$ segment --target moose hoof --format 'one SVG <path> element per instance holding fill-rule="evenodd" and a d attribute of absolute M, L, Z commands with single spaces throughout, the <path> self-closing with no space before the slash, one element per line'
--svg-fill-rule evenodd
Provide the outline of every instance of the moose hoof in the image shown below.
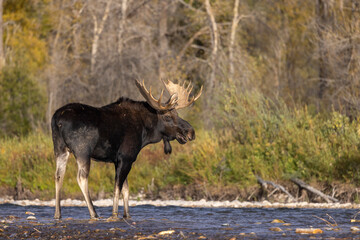
<path fill-rule="evenodd" d="M 120 219 L 117 215 L 113 215 L 111 216 L 106 220 L 109 221 L 119 221 Z"/>
<path fill-rule="evenodd" d="M 131 219 L 131 216 L 129 215 L 123 215 L 123 218 L 126 219 Z"/>
<path fill-rule="evenodd" d="M 90 220 L 99 220 L 99 217 L 96 213 L 94 216 L 90 216 Z"/>

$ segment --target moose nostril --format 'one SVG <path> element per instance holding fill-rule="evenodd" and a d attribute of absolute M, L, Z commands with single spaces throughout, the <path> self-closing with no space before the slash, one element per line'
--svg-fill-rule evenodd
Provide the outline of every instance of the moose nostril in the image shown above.
<path fill-rule="evenodd" d="M 195 132 L 189 132 L 188 134 L 188 138 L 190 141 L 195 139 Z"/>

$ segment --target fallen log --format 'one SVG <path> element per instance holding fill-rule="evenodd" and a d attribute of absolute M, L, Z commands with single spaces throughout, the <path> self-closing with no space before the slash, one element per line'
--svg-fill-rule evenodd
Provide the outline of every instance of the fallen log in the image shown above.
<path fill-rule="evenodd" d="M 274 188 L 279 190 L 283 192 L 287 195 L 288 195 L 289 199 L 293 201 L 294 200 L 296 199 L 282 186 L 271 181 L 266 181 L 264 180 L 260 177 L 256 175 L 257 180 L 259 184 L 260 184 L 264 191 L 266 189 L 268 184 L 273 186 Z"/>
<path fill-rule="evenodd" d="M 312 187 L 301 180 L 296 178 L 292 178 L 291 181 L 297 185 L 300 189 L 304 189 L 314 194 L 319 196 L 325 200 L 326 202 L 330 203 L 335 202 L 339 202 L 339 200 L 335 198 L 325 194 L 318 190 Z"/>

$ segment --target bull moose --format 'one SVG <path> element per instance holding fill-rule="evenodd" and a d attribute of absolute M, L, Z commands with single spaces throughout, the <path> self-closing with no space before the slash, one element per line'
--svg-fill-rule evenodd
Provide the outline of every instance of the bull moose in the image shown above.
<path fill-rule="evenodd" d="M 189 123 L 178 116 L 177 109 L 188 107 L 199 98 L 202 92 L 202 87 L 197 95 L 190 97 L 193 87 L 190 81 L 188 84 L 175 83 L 168 80 L 163 82 L 170 96 L 166 102 L 162 103 L 164 88 L 160 95 L 159 99 L 155 99 L 151 92 L 151 86 L 148 91 L 144 83 L 136 80 L 135 84 L 146 101 L 135 101 L 124 97 L 111 104 L 98 108 L 78 103 L 71 103 L 60 108 L 54 113 L 51 123 L 53 144 L 56 161 L 55 183 L 56 193 L 55 212 L 54 219 L 61 219 L 60 194 L 68 159 L 71 152 L 75 156 L 78 167 L 77 180 L 88 207 L 91 219 L 98 218 L 89 194 L 88 181 L 91 160 L 115 163 L 115 180 L 112 216 L 110 218 L 117 219 L 120 191 L 123 195 L 124 207 L 124 218 L 130 218 L 128 205 L 129 191 L 127 177 L 136 158 L 141 149 L 147 145 L 163 140 L 165 154 L 171 153 L 170 141 L 176 139 L 181 145 L 195 139 L 195 131 Z"/>

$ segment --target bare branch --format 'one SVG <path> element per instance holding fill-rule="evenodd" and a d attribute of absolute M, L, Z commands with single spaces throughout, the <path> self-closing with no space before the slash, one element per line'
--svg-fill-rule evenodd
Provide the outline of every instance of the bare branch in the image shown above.
<path fill-rule="evenodd" d="M 144 6 L 152 0 L 145 0 L 139 4 L 130 11 L 127 13 L 127 18 L 132 18 L 130 17 L 134 16 L 137 11 L 138 10 L 142 7 Z"/>
<path fill-rule="evenodd" d="M 209 27 L 207 26 L 205 26 L 195 33 L 186 43 L 180 52 L 177 57 L 177 64 L 175 65 L 178 65 L 184 55 L 186 51 L 199 36 L 206 33 L 209 29 Z"/>
<path fill-rule="evenodd" d="M 198 9 L 193 7 L 189 4 L 187 3 L 183 0 L 178 0 L 179 4 L 180 3 L 191 10 L 196 12 L 203 13 L 202 11 Z"/>

